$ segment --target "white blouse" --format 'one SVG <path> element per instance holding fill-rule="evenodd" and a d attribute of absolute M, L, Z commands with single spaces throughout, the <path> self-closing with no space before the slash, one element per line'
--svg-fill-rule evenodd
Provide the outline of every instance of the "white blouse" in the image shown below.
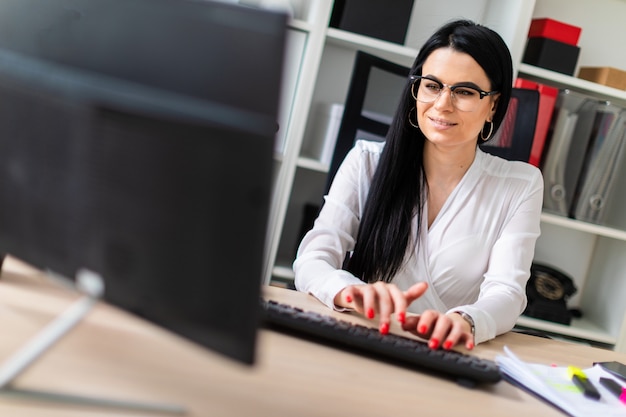
<path fill-rule="evenodd" d="M 475 344 L 480 343 L 512 329 L 527 303 L 525 290 L 534 253 L 535 243 L 540 233 L 540 217 L 542 205 L 543 183 L 540 171 L 530 164 L 505 160 L 477 150 L 474 162 L 449 197 L 429 229 L 427 223 L 428 214 L 424 212 L 422 230 L 417 248 L 410 247 L 413 252 L 408 261 L 392 280 L 402 291 L 421 280 L 430 284 L 427 292 L 408 307 L 409 312 L 419 313 L 427 309 L 433 309 L 441 312 L 464 311 L 472 317 L 475 323 Z M 331 308 L 336 308 L 333 301 L 336 294 L 346 286 L 364 283 L 359 279 L 341 268 L 346 253 L 353 250 L 358 229 L 373 175 L 377 166 L 384 144 L 378 142 L 358 141 L 338 170 L 323 207 L 311 230 L 302 239 L 294 265 L 296 289 L 310 293 Z"/>

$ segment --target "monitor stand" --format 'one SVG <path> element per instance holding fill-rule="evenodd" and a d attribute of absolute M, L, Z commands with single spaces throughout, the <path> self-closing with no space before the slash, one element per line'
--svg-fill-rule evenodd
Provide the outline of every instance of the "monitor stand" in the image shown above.
<path fill-rule="evenodd" d="M 82 270 L 77 273 L 75 287 L 82 293 L 82 297 L 77 300 L 38 333 L 0 367 L 0 395 L 29 400 L 50 401 L 74 405 L 90 406 L 123 409 L 131 411 L 142 411 L 172 414 L 183 414 L 187 411 L 181 406 L 171 404 L 145 403 L 76 395 L 18 388 L 14 386 L 13 382 L 19 375 L 73 328 L 88 314 L 103 294 L 104 288 L 103 279 L 97 274 L 86 270 Z"/>

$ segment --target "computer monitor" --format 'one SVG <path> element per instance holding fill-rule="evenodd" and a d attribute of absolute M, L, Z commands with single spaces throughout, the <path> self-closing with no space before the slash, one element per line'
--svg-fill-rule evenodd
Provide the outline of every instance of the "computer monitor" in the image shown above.
<path fill-rule="evenodd" d="M 218 2 L 183 0 L 0 0 L 0 250 L 43 270 L 71 278 L 82 268 L 97 272 L 105 282 L 104 299 L 226 356 L 248 364 L 254 363 L 263 257 L 273 169 L 273 158 L 287 17 L 280 13 Z"/>

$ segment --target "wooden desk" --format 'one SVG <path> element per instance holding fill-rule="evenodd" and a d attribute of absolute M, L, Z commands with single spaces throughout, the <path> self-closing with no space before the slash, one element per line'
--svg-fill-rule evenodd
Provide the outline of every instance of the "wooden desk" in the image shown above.
<path fill-rule="evenodd" d="M 259 335 L 257 362 L 254 367 L 244 366 L 206 350 L 108 305 L 101 304 L 75 329 L 20 378 L 15 385 L 20 387 L 148 402 L 171 402 L 187 407 L 189 416 L 207 417 L 254 416 L 299 416 L 413 416 L 417 415 L 472 416 L 563 416 L 558 411 L 505 382 L 476 389 L 467 389 L 449 381 L 263 329 Z M 0 361 L 4 361 L 55 316 L 66 308 L 75 296 L 49 283 L 37 272 L 18 262 L 8 260 L 0 280 Z M 619 360 L 626 363 L 626 355 L 604 350 L 517 334 L 507 334 L 474 349 L 476 355 L 493 359 L 507 345 L 526 361 L 585 367 L 598 360 Z M 24 401 L 0 396 L 0 416 L 137 416 L 149 414 Z M 266 294 L 270 298 L 329 314 L 335 314 L 308 295 L 267 286 Z M 342 318 L 365 321 L 359 317 L 343 314 Z"/>

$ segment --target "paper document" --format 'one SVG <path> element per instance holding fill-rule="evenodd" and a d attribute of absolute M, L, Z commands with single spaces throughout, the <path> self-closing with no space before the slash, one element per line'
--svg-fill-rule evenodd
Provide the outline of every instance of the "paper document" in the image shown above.
<path fill-rule="evenodd" d="M 552 405 L 569 415 L 576 417 L 600 416 L 605 417 L 626 417 L 626 405 L 622 404 L 619 399 L 599 382 L 600 377 L 613 379 L 623 385 L 623 383 L 597 365 L 583 370 L 588 378 L 601 394 L 601 398 L 596 400 L 585 397 L 581 391 L 572 381 L 568 375 L 567 367 L 562 367 L 539 364 L 527 363 L 518 358 L 509 348 L 505 347 L 505 355 L 498 355 L 495 359 L 506 379 L 530 391 Z"/>

